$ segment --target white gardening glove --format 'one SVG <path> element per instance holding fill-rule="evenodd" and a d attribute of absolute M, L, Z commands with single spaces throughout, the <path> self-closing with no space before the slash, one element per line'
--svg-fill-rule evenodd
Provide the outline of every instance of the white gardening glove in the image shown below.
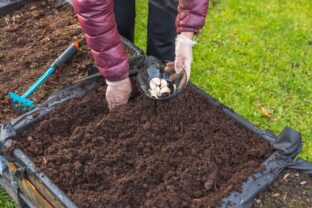
<path fill-rule="evenodd" d="M 129 78 L 127 78 L 121 81 L 113 82 L 106 81 L 107 85 L 108 85 L 106 93 L 106 98 L 108 105 L 109 109 L 111 110 L 116 107 L 119 106 L 127 104 L 129 98 L 131 93 L 131 83 Z"/>
<path fill-rule="evenodd" d="M 193 60 L 192 48 L 196 43 L 196 42 L 180 34 L 180 35 L 177 36 L 176 41 L 176 51 L 175 68 L 177 72 L 178 73 L 179 73 L 183 70 L 185 70 L 187 75 L 187 82 L 190 78 L 191 72 L 191 67 Z"/>

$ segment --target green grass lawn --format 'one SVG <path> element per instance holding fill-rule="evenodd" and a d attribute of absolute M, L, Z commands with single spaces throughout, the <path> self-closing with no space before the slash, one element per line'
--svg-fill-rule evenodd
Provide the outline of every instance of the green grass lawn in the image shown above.
<path fill-rule="evenodd" d="M 198 43 L 194 49 L 194 61 L 191 80 L 220 101 L 261 128 L 273 130 L 277 134 L 286 126 L 292 127 L 301 132 L 304 140 L 304 148 L 301 157 L 312 162 L 312 11 L 312 0 L 252 0 L 215 0 L 211 1 L 211 6 L 206 25 L 197 39 Z M 136 44 L 142 48 L 146 48 L 147 8 L 147 0 L 137 0 Z M 8 198 L 0 190 L 0 207 L 14 207 Z"/>
<path fill-rule="evenodd" d="M 14 208 L 15 206 L 14 202 L 12 200 L 5 191 L 1 188 L 0 189 L 0 208 Z"/>
<path fill-rule="evenodd" d="M 201 32 L 197 39 L 198 43 L 194 49 L 194 61 L 191 80 L 210 94 L 262 129 L 272 129 L 277 135 L 287 126 L 294 128 L 302 133 L 304 144 L 303 153 L 299 156 L 312 162 L 312 11 L 312 0 L 300 0 L 296 1 L 290 0 L 213 0 L 211 5 L 205 28 Z M 137 11 L 136 44 L 142 48 L 146 48 L 146 28 L 147 0 L 137 0 Z"/>

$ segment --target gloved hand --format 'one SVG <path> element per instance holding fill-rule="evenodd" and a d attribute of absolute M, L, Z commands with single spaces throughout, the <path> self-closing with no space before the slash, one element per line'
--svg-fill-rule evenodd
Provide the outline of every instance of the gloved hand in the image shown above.
<path fill-rule="evenodd" d="M 106 98 L 108 105 L 109 109 L 111 110 L 116 107 L 119 106 L 127 104 L 129 98 L 131 93 L 131 83 L 129 78 L 126 78 L 126 79 L 119 81 L 115 82 L 111 82 L 107 81 L 106 82 L 108 86 L 106 92 Z"/>
<path fill-rule="evenodd" d="M 191 71 L 191 67 L 193 60 L 192 47 L 197 43 L 190 39 L 180 34 L 180 35 L 177 36 L 176 41 L 176 52 L 175 68 L 178 74 L 180 71 L 185 70 L 187 75 L 187 82 L 190 78 Z"/>

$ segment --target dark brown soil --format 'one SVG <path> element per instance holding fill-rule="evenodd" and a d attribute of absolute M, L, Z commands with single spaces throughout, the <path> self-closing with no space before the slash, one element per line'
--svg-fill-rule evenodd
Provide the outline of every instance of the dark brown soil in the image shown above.
<path fill-rule="evenodd" d="M 86 71 L 86 66 L 92 63 L 88 48 L 85 43 L 75 16 L 70 6 L 59 6 L 52 0 L 46 1 L 33 1 L 22 8 L 4 17 L 0 17 L 0 123 L 4 123 L 18 116 L 10 107 L 10 100 L 7 95 L 10 90 L 21 95 L 45 72 L 52 63 L 72 42 L 77 41 L 81 42 L 80 51 L 73 56 L 60 71 L 59 76 L 54 75 L 42 86 L 38 90 L 31 98 L 34 102 L 39 103 L 47 98 L 53 91 L 71 83 L 76 80 L 82 78 Z"/>
<path fill-rule="evenodd" d="M 255 201 L 255 208 L 291 208 L 295 207 L 302 208 L 312 208 L 312 177 L 294 170 L 287 170 L 280 175 L 275 183 L 265 192 L 261 193 Z"/>
<path fill-rule="evenodd" d="M 232 190 L 239 190 L 242 183 L 253 172 L 261 170 L 261 164 L 272 152 L 268 143 L 240 125 L 223 113 L 220 107 L 216 107 L 207 103 L 204 98 L 187 88 L 183 93 L 173 100 L 158 103 L 140 95 L 135 91 L 128 105 L 109 113 L 105 99 L 105 86 L 83 98 L 73 100 L 65 105 L 57 108 L 55 113 L 44 119 L 40 124 L 24 133 L 18 140 L 18 144 L 53 181 L 81 207 L 171 207 L 175 208 L 188 207 L 213 207 Z"/>

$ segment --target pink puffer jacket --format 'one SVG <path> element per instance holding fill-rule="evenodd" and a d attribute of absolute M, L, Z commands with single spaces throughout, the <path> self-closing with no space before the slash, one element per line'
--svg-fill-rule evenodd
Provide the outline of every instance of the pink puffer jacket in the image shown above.
<path fill-rule="evenodd" d="M 73 0 L 74 9 L 77 15 L 83 32 L 84 32 L 88 46 L 91 48 L 91 53 L 100 72 L 108 81 L 119 81 L 125 79 L 128 75 L 129 65 L 117 28 L 113 11 L 114 6 L 113 4 L 114 0 Z M 208 9 L 208 0 L 179 0 L 179 10 L 176 22 L 177 30 L 178 33 L 185 32 L 193 32 L 197 33 L 204 25 Z"/>

